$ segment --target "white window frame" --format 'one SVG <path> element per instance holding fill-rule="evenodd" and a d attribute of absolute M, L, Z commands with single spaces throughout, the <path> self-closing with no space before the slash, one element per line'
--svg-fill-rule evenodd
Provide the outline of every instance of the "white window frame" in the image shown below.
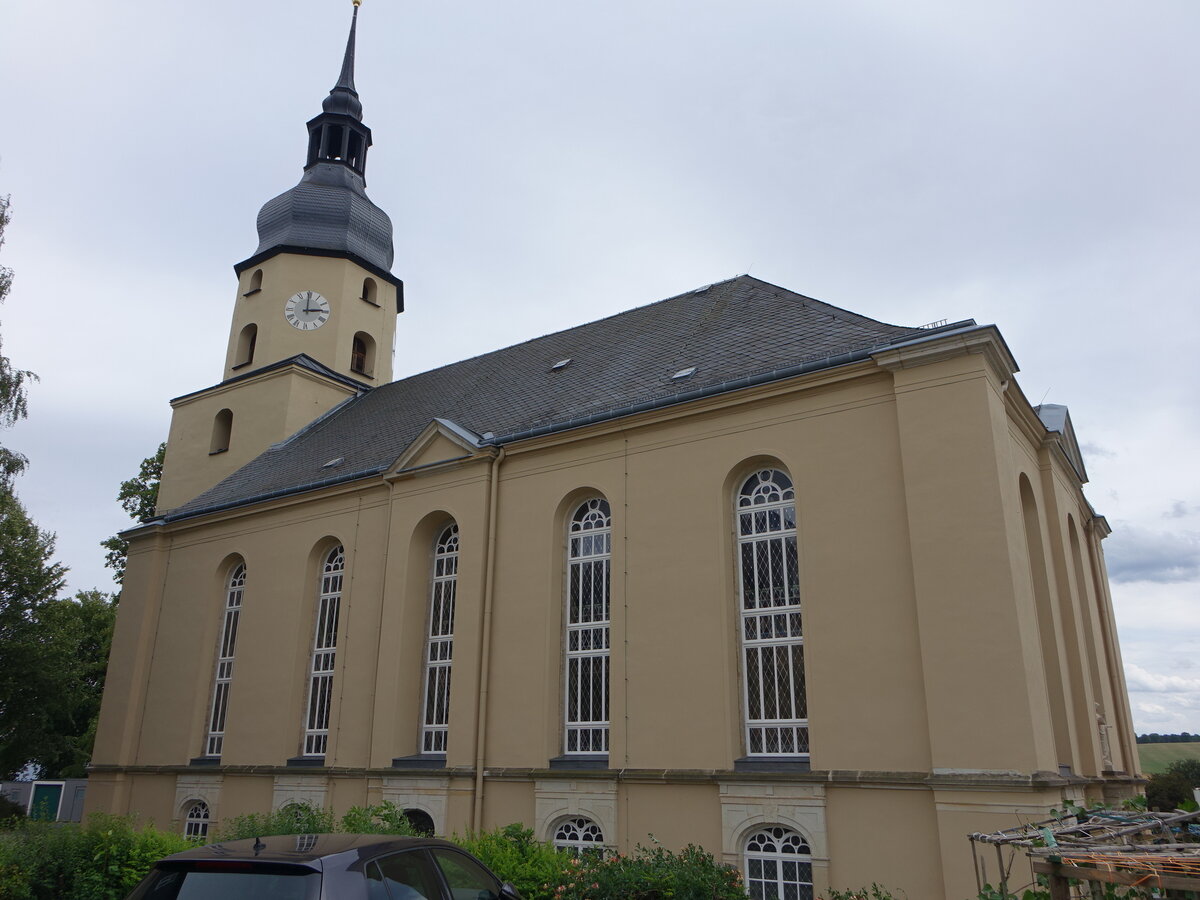
<path fill-rule="evenodd" d="M 457 524 L 452 522 L 440 532 L 435 544 L 431 575 L 430 603 L 428 620 L 422 698 L 423 709 L 420 752 L 424 754 L 445 754 L 447 750 L 451 676 L 459 551 L 459 530 Z"/>
<path fill-rule="evenodd" d="M 551 841 L 556 848 L 566 851 L 577 858 L 590 853 L 594 853 L 604 856 L 606 847 L 602 827 L 593 820 L 584 816 L 573 816 L 558 821 L 552 830 Z"/>
<path fill-rule="evenodd" d="M 564 751 L 566 755 L 605 756 L 609 750 L 611 578 L 611 510 L 607 500 L 596 496 L 577 507 L 568 525 L 568 567 L 564 609 Z M 585 592 L 590 592 L 591 602 L 587 604 Z"/>
<path fill-rule="evenodd" d="M 322 570 L 309 676 L 309 686 L 306 706 L 303 757 L 322 757 L 327 753 L 330 716 L 332 702 L 337 640 L 345 567 L 345 555 L 343 546 L 339 545 L 327 553 Z"/>
<path fill-rule="evenodd" d="M 781 826 L 766 826 L 758 829 L 746 838 L 743 856 L 743 873 L 745 886 L 751 900 L 774 900 L 785 897 L 793 897 L 797 900 L 814 900 L 811 851 L 804 836 L 792 829 Z"/>
<path fill-rule="evenodd" d="M 795 493 L 790 477 L 782 469 L 761 469 L 743 480 L 734 508 L 738 550 L 737 559 L 745 750 L 749 757 L 785 757 L 806 759 L 810 756 L 797 540 Z"/>
<path fill-rule="evenodd" d="M 226 718 L 233 671 L 236 641 L 247 571 L 244 563 L 239 563 L 231 571 L 226 583 L 225 602 L 221 633 L 217 649 L 217 658 L 204 756 L 220 758 L 222 752 Z"/>
<path fill-rule="evenodd" d="M 191 839 L 207 839 L 210 822 L 210 810 L 206 802 L 199 799 L 188 803 L 184 821 L 184 837 Z"/>

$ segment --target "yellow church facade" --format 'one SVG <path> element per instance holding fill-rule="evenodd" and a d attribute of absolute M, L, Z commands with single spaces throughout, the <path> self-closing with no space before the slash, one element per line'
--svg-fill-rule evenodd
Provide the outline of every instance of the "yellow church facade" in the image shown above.
<path fill-rule="evenodd" d="M 960 900 L 976 891 L 965 835 L 1043 816 L 1068 800 L 1121 799 L 1138 787 L 1138 764 L 1101 544 L 1108 527 L 1084 498 L 1085 466 L 1065 407 L 1032 407 L 1015 381 L 1016 364 L 997 328 L 968 320 L 922 328 L 886 325 L 745 275 L 394 383 L 389 348 L 404 294 L 391 269 L 390 221 L 361 192 L 369 136 L 353 84 L 354 31 L 339 81 L 310 127 L 310 153 L 302 184 L 263 207 L 258 251 L 241 265 L 223 381 L 175 402 L 157 519 L 134 530 L 89 784 L 88 809 L 140 814 L 195 834 L 229 817 L 304 802 L 334 809 L 391 800 L 443 834 L 521 822 L 561 845 L 627 851 L 638 843 L 699 844 L 744 871 L 753 896 L 811 895 L 876 881 L 920 898 Z"/>

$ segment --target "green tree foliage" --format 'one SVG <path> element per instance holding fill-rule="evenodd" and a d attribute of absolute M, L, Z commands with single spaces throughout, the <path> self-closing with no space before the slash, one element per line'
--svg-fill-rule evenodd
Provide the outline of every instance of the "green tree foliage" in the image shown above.
<path fill-rule="evenodd" d="M 0 352 L 0 427 L 9 427 L 27 416 L 27 385 L 37 378 L 33 373 L 15 368 L 7 356 Z M 10 489 L 13 478 L 26 468 L 28 461 L 23 455 L 0 445 L 0 489 Z M 5 230 L 11 219 L 9 197 L 0 197 L 0 247 L 3 247 Z M 6 299 L 13 281 L 13 270 L 0 264 L 0 304 Z"/>
<path fill-rule="evenodd" d="M 1167 773 L 1180 776 L 1186 780 L 1192 788 L 1200 787 L 1200 759 L 1183 759 L 1172 762 L 1167 768 Z"/>
<path fill-rule="evenodd" d="M 155 514 L 166 444 L 161 443 L 154 454 L 141 462 L 137 475 L 121 484 L 117 499 L 129 515 L 138 523 L 149 521 Z M 105 566 L 114 569 L 114 579 L 118 585 L 122 584 L 127 560 L 128 542 L 118 534 L 103 541 L 102 546 L 107 550 Z"/>

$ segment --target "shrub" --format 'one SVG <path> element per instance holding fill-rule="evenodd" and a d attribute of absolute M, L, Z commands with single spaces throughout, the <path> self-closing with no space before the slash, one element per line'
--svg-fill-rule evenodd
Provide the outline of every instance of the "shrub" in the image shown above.
<path fill-rule="evenodd" d="M 29 821 L 0 834 L 0 896 L 6 900 L 56 900 L 67 897 L 77 900 L 120 900 L 137 884 L 157 859 L 186 848 L 189 844 L 181 835 L 157 830 L 151 825 L 138 827 L 132 818 L 95 814 L 83 825 Z"/>
<path fill-rule="evenodd" d="M 221 823 L 220 827 L 209 835 L 209 841 L 226 841 L 275 835 L 310 834 L 328 833 L 336 831 L 332 810 L 320 808 L 307 803 L 292 803 L 268 813 L 254 813 L 232 817 Z"/>
<path fill-rule="evenodd" d="M 527 900 L 662 900 L 745 900 L 740 874 L 733 868 L 717 863 L 711 854 L 692 844 L 676 854 L 655 842 L 651 848 L 639 846 L 633 854 L 603 857 L 598 854 L 576 857 L 549 844 L 536 841 L 533 832 L 521 825 L 509 825 L 504 828 L 465 837 L 454 836 L 453 840 L 477 856 L 503 879 L 512 883 Z"/>
<path fill-rule="evenodd" d="M 14 820 L 23 820 L 25 817 L 25 810 L 22 805 L 7 797 L 0 796 L 0 827 L 6 826 Z"/>

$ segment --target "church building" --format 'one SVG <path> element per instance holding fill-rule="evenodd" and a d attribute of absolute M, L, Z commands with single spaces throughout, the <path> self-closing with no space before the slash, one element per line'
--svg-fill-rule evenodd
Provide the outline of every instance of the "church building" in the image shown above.
<path fill-rule="evenodd" d="M 629 311 L 393 382 L 393 332 L 407 300 L 393 267 L 392 222 L 364 191 L 370 133 L 354 82 L 355 24 L 338 81 L 308 126 L 307 156 L 300 183 L 261 207 L 256 250 L 238 265 L 227 356 L 220 382 L 175 399 L 156 519 L 134 529 L 86 800 L 89 810 L 136 814 L 200 837 L 229 817 L 306 802 L 335 811 L 390 800 L 442 835 L 521 822 L 560 846 L 627 852 L 639 843 L 698 844 L 742 870 L 752 897 L 805 897 L 876 882 L 921 900 L 961 900 L 977 891 L 967 835 L 1044 817 L 1067 801 L 1120 800 L 1139 788 L 1137 756 L 1101 543 L 1109 528 L 1084 497 L 1085 465 L 1066 407 L 1031 405 L 1016 382 L 1017 363 L 997 328 L 968 319 L 918 327 L 886 324 L 746 275 L 657 301 L 631 294 Z"/>

